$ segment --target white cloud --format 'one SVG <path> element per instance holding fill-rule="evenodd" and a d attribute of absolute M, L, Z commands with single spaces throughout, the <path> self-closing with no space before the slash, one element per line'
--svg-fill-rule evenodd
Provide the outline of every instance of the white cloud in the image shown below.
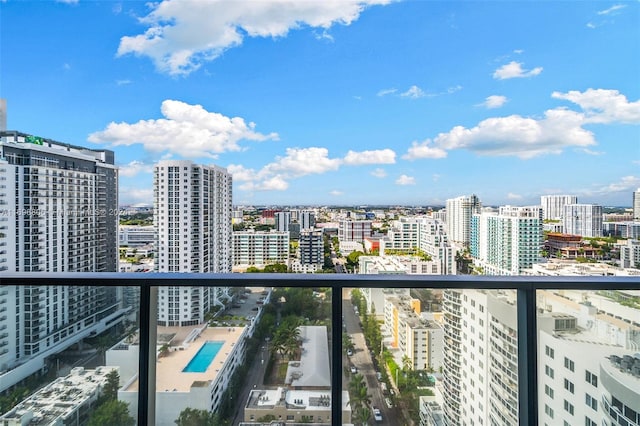
<path fill-rule="evenodd" d="M 508 64 L 503 65 L 494 72 L 493 77 L 495 79 L 501 79 L 499 80 L 514 78 L 521 78 L 530 77 L 538 75 L 542 72 L 543 68 L 539 67 L 529 70 L 524 70 L 522 67 L 522 63 L 513 61 Z"/>
<path fill-rule="evenodd" d="M 446 91 L 446 94 L 452 94 L 457 92 L 463 89 L 464 88 L 460 85 L 456 85 L 456 86 L 449 87 Z"/>
<path fill-rule="evenodd" d="M 356 165 L 379 164 L 394 164 L 396 153 L 390 149 L 383 149 L 381 150 L 368 150 L 360 152 L 348 151 L 347 155 L 344 157 L 343 162 L 346 165 Z"/>
<path fill-rule="evenodd" d="M 326 31 L 335 24 L 348 25 L 357 20 L 365 8 L 377 4 L 387 4 L 390 0 L 314 1 L 302 1 L 294 2 L 287 0 L 249 1 L 237 1 L 233 2 L 218 0 L 189 2 L 166 0 L 150 4 L 151 12 L 139 21 L 148 28 L 142 34 L 122 37 L 117 53 L 120 56 L 128 54 L 151 57 L 159 71 L 175 75 L 185 75 L 197 69 L 205 62 L 214 60 L 226 50 L 241 45 L 245 37 L 277 38 L 286 36 L 290 30 L 309 27 Z"/>
<path fill-rule="evenodd" d="M 432 177 L 433 182 L 438 182 L 440 180 L 441 176 L 440 174 L 433 174 Z"/>
<path fill-rule="evenodd" d="M 512 200 L 519 200 L 523 198 L 522 195 L 517 194 L 513 193 L 508 193 L 507 195 L 507 199 Z"/>
<path fill-rule="evenodd" d="M 336 158 L 330 158 L 328 149 L 320 147 L 310 147 L 306 148 L 286 148 L 286 156 L 278 157 L 272 162 L 257 170 L 233 164 L 226 167 L 232 175 L 235 182 L 243 182 L 238 188 L 244 190 L 287 190 L 289 180 L 313 174 L 322 174 L 339 169 L 342 165 L 353 166 L 376 164 L 395 164 L 395 152 L 389 149 L 364 151 L 360 152 L 349 151 L 344 159 Z"/>
<path fill-rule="evenodd" d="M 143 189 L 135 187 L 127 187 L 121 186 L 119 189 L 119 200 L 118 200 L 121 205 L 131 205 L 138 204 L 153 205 L 153 189 L 149 188 L 147 189 Z"/>
<path fill-rule="evenodd" d="M 285 176 L 298 177 L 313 174 L 322 174 L 329 171 L 334 171 L 339 168 L 341 161 L 338 159 L 329 159 L 327 148 L 315 147 L 307 148 L 287 148 L 285 157 L 277 157 L 276 161 L 267 165 L 262 169 L 261 174 L 265 175 L 280 174 Z"/>
<path fill-rule="evenodd" d="M 619 181 L 604 185 L 592 191 L 590 190 L 585 191 L 585 195 L 598 196 L 607 195 L 612 193 L 619 192 L 631 192 L 635 190 L 640 187 L 640 177 L 630 175 L 628 176 L 621 177 Z"/>
<path fill-rule="evenodd" d="M 593 123 L 606 123 L 617 122 L 631 124 L 640 124 L 640 100 L 635 102 L 629 102 L 625 96 L 621 94 L 617 90 L 597 89 L 590 88 L 584 92 L 574 91 L 570 91 L 566 93 L 553 92 L 552 97 L 558 99 L 564 99 L 579 105 L 585 112 L 587 121 Z"/>
<path fill-rule="evenodd" d="M 401 96 L 404 97 L 408 97 L 413 99 L 417 99 L 426 96 L 425 92 L 417 86 L 413 84 L 407 91 L 402 93 Z"/>
<path fill-rule="evenodd" d="M 153 173 L 153 165 L 144 163 L 140 161 L 134 160 L 127 164 L 119 166 L 119 176 L 124 177 L 133 177 L 141 173 Z"/>
<path fill-rule="evenodd" d="M 254 131 L 255 123 L 247 123 L 240 117 L 230 118 L 218 113 L 206 111 L 201 105 L 192 105 L 174 100 L 164 100 L 160 109 L 165 119 L 157 119 L 141 120 L 133 124 L 112 122 L 104 130 L 90 134 L 88 140 L 92 142 L 110 144 L 114 146 L 142 144 L 145 149 L 151 152 L 171 152 L 185 158 L 198 158 L 203 157 L 216 158 L 218 154 L 230 151 L 241 151 L 240 140 L 262 141 L 267 140 L 278 140 L 278 136 L 275 132 L 266 135 Z"/>
<path fill-rule="evenodd" d="M 132 81 L 128 79 L 124 79 L 120 80 L 116 80 L 116 85 L 119 86 L 127 85 L 132 83 Z"/>
<path fill-rule="evenodd" d="M 397 89 L 393 88 L 389 88 L 391 89 L 384 89 L 380 90 L 377 94 L 377 96 L 381 97 L 384 96 L 391 94 L 393 94 L 397 92 Z"/>
<path fill-rule="evenodd" d="M 508 100 L 505 96 L 499 95 L 491 95 L 490 97 L 489 95 L 481 105 L 489 109 L 493 109 L 498 108 L 504 105 Z"/>
<path fill-rule="evenodd" d="M 524 51 L 523 49 L 517 49 L 513 51 L 513 52 L 517 54 L 521 54 L 525 52 Z"/>
<path fill-rule="evenodd" d="M 595 156 L 604 155 L 605 153 L 601 151 L 595 151 L 585 148 L 584 148 L 580 151 L 586 154 Z"/>
<path fill-rule="evenodd" d="M 383 169 L 381 168 L 377 168 L 371 172 L 371 175 L 378 178 L 383 178 L 387 176 L 387 172 Z"/>
<path fill-rule="evenodd" d="M 232 175 L 235 182 L 245 182 L 238 188 L 244 190 L 286 190 L 290 179 L 312 174 L 321 174 L 338 169 L 341 163 L 340 159 L 329 159 L 327 148 L 311 147 L 309 148 L 287 148 L 285 157 L 277 157 L 275 161 L 266 165 L 258 171 L 233 164 L 226 167 Z"/>
<path fill-rule="evenodd" d="M 618 4 L 616 5 L 610 7 L 610 8 L 598 11 L 597 14 L 600 15 L 608 15 L 612 13 L 613 12 L 617 11 L 626 7 L 627 6 L 622 4 Z"/>
<path fill-rule="evenodd" d="M 558 154 L 568 147 L 585 149 L 596 144 L 593 133 L 582 126 L 593 123 L 619 123 L 640 124 L 640 101 L 629 102 L 625 96 L 614 90 L 589 89 L 584 92 L 573 91 L 566 93 L 553 92 L 552 98 L 569 100 L 582 108 L 581 112 L 570 110 L 566 108 L 556 108 L 545 111 L 543 118 L 532 118 L 515 115 L 485 119 L 472 128 L 457 126 L 445 133 L 441 133 L 432 139 L 428 139 L 421 143 L 413 142 L 407 153 L 402 158 L 411 160 L 421 158 L 442 158 L 447 156 L 447 151 L 457 149 L 466 149 L 479 155 L 498 156 L 515 156 L 524 159 L 546 154 Z"/>
<path fill-rule="evenodd" d="M 416 178 L 412 177 L 403 174 L 394 182 L 398 185 L 414 185 L 416 184 L 415 179 Z"/>
<path fill-rule="evenodd" d="M 433 142 L 429 139 L 419 143 L 414 141 L 406 154 L 402 157 L 403 159 L 412 160 L 424 158 L 436 159 L 443 158 L 447 157 L 447 153 L 444 149 L 437 147 L 432 146 Z"/>
<path fill-rule="evenodd" d="M 591 29 L 595 29 L 597 26 L 597 25 L 591 22 L 588 22 L 586 25 L 587 27 Z"/>
<path fill-rule="evenodd" d="M 332 190 L 331 192 L 330 190 L 330 195 L 336 196 L 340 196 L 344 194 L 344 192 L 337 190 Z"/>

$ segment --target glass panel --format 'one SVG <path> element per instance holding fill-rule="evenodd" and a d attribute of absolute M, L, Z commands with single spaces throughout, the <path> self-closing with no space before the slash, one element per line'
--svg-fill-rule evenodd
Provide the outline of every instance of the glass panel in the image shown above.
<path fill-rule="evenodd" d="M 4 393 L 0 400 L 0 421 L 19 424 L 35 420 L 43 424 L 60 424 L 72 420 L 85 425 L 91 418 L 116 419 L 120 425 L 133 422 L 138 413 L 121 398 L 127 381 L 138 373 L 138 355 L 137 350 L 125 363 L 118 357 L 127 339 L 134 335 L 137 328 L 135 288 L 92 286 L 0 286 L 0 361 L 1 369 L 0 390 Z M 132 392 L 133 400 L 137 400 L 137 388 Z"/>
<path fill-rule="evenodd" d="M 567 419 L 596 418 L 602 414 L 606 423 L 617 420 L 621 424 L 625 411 L 635 409 L 640 393 L 640 297 L 637 291 L 623 291 L 549 290 L 537 292 L 538 321 L 538 370 L 539 408 L 547 405 Z M 549 416 L 540 409 L 540 423 L 551 422 Z M 555 399 L 541 391 L 549 386 L 555 390 Z M 618 407 L 610 410 L 609 406 Z"/>
<path fill-rule="evenodd" d="M 300 423 L 331 423 L 331 375 L 330 370 L 331 290 L 319 288 L 274 288 L 168 287 L 159 291 L 157 339 L 158 357 L 156 380 L 156 424 L 177 424 L 187 424 L 196 417 L 206 417 L 221 425 L 279 420 Z M 197 313 L 192 310 L 189 319 L 185 306 L 186 300 L 191 309 L 203 301 L 202 320 L 192 325 L 190 318 L 197 318 Z M 182 325 L 175 325 L 177 320 L 164 314 L 172 312 L 180 307 L 180 320 L 184 320 Z"/>

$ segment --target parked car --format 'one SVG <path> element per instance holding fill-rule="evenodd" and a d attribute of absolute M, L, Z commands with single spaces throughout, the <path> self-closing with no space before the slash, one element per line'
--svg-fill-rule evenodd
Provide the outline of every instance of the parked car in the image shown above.
<path fill-rule="evenodd" d="M 347 350 L 347 355 L 350 356 L 354 355 L 353 354 L 353 351 L 350 349 Z"/>
<path fill-rule="evenodd" d="M 350 370 L 352 374 L 356 374 L 357 373 L 357 369 L 356 367 L 352 365 L 350 368 Z"/>

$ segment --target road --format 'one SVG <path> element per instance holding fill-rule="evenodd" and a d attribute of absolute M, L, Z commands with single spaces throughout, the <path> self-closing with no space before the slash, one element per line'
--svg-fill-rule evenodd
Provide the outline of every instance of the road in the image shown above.
<path fill-rule="evenodd" d="M 358 370 L 358 374 L 361 374 L 364 378 L 371 396 L 372 405 L 380 409 L 383 418 L 382 422 L 377 422 L 374 424 L 385 425 L 392 425 L 397 423 L 392 420 L 398 418 L 398 413 L 396 413 L 396 408 L 389 409 L 385 402 L 385 397 L 380 386 L 380 381 L 378 381 L 371 354 L 366 345 L 363 332 L 359 324 L 360 318 L 356 314 L 350 300 L 350 289 L 344 289 L 342 295 L 343 299 L 342 304 L 343 314 L 347 332 L 352 338 L 355 348 L 353 355 L 349 357 L 345 356 L 345 365 L 349 367 L 353 364 Z M 348 377 L 343 380 L 345 389 L 347 388 L 350 378 Z M 370 422 L 373 423 L 373 415 Z"/>

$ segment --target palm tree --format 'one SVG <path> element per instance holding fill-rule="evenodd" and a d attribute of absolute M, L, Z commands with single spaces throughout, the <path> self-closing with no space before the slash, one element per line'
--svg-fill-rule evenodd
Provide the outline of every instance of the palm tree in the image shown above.
<path fill-rule="evenodd" d="M 352 420 L 355 425 L 367 425 L 369 420 L 371 416 L 371 412 L 367 406 L 359 407 L 353 411 Z"/>
<path fill-rule="evenodd" d="M 413 366 L 413 363 L 411 359 L 406 355 L 404 355 L 402 359 L 403 365 L 403 369 L 405 372 L 411 370 Z"/>
<path fill-rule="evenodd" d="M 359 408 L 368 406 L 371 402 L 371 395 L 368 395 L 368 390 L 364 378 L 361 374 L 355 374 L 352 378 L 348 385 L 350 397 L 350 401 L 349 402 L 355 412 Z"/>

